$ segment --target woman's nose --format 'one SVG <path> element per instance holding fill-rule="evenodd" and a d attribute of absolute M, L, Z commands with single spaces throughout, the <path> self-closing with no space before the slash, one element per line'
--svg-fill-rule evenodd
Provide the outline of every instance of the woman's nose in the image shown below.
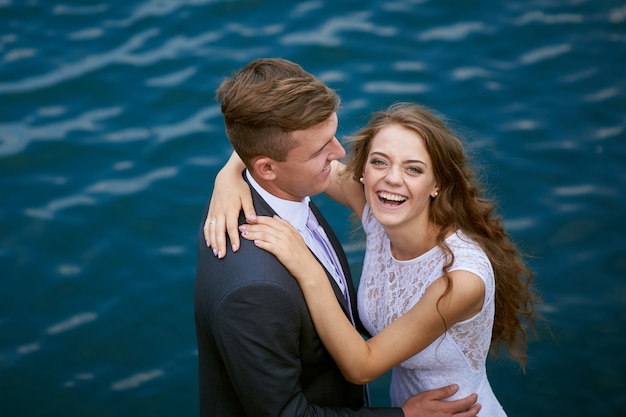
<path fill-rule="evenodd" d="M 401 182 L 401 169 L 393 166 L 390 166 L 386 173 L 385 180 L 390 183 L 395 184 Z"/>

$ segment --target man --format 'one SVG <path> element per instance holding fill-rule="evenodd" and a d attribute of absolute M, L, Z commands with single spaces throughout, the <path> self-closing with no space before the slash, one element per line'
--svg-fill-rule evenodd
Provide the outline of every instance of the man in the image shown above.
<path fill-rule="evenodd" d="M 347 382 L 318 337 L 297 282 L 274 256 L 258 248 L 250 241 L 233 242 L 238 253 L 225 256 L 225 249 L 211 252 L 200 229 L 195 294 L 195 314 L 199 359 L 200 416 L 391 416 L 452 416 L 472 417 L 477 414 L 476 396 L 452 402 L 441 401 L 456 391 L 448 387 L 414 396 L 401 408 L 363 408 L 363 387 Z M 345 255 L 338 240 L 309 197 L 324 192 L 330 181 L 330 163 L 345 156 L 345 151 L 335 137 L 339 99 L 336 93 L 296 64 L 282 59 L 262 59 L 251 62 L 231 78 L 225 80 L 217 91 L 225 121 L 227 135 L 246 169 L 243 175 L 252 192 L 255 212 L 260 215 L 278 215 L 288 220 L 305 234 L 310 211 L 322 227 L 340 265 L 336 269 L 319 249 L 313 250 L 325 267 L 339 301 L 345 312 L 362 331 L 355 304 L 356 295 Z M 205 209 L 204 219 L 210 227 L 223 230 L 223 219 L 213 219 Z M 234 157 L 229 169 L 243 169 Z M 246 223 L 242 212 L 237 223 Z M 229 230 L 236 230 L 237 225 L 229 224 Z"/>

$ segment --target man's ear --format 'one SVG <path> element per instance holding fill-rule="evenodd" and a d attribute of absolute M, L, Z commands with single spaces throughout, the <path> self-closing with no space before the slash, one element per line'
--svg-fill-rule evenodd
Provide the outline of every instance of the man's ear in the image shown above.
<path fill-rule="evenodd" d="M 275 164 L 274 160 L 268 157 L 259 157 L 252 161 L 252 166 L 253 170 L 258 177 L 264 180 L 269 181 L 274 180 L 276 176 L 276 173 L 274 168 Z"/>

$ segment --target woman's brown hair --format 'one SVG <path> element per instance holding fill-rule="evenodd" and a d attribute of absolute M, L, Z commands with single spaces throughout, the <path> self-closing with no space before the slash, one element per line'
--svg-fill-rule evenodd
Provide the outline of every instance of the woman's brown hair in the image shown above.
<path fill-rule="evenodd" d="M 348 139 L 351 149 L 346 171 L 356 182 L 363 173 L 373 137 L 385 126 L 396 124 L 414 131 L 423 139 L 432 162 L 435 180 L 440 187 L 438 197 L 431 199 L 429 221 L 438 226 L 440 231 L 437 237 L 437 244 L 448 256 L 443 272 L 449 282 L 446 294 L 450 290 L 451 282 L 447 274 L 454 260 L 454 256 L 445 242 L 445 237 L 459 229 L 479 244 L 488 256 L 495 274 L 495 317 L 492 336 L 492 350 L 501 343 L 507 345 L 510 352 L 524 367 L 526 358 L 526 326 L 533 327 L 535 315 L 535 303 L 539 300 L 533 290 L 534 275 L 524 262 L 523 256 L 503 227 L 501 217 L 496 214 L 495 204 L 485 198 L 474 171 L 468 162 L 461 140 L 427 108 L 413 103 L 396 103 L 385 111 L 375 113 L 367 125 Z"/>

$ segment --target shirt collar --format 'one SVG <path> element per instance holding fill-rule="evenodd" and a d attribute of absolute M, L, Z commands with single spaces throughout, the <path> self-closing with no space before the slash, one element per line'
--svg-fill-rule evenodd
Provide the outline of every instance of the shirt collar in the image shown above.
<path fill-rule="evenodd" d="M 293 201 L 282 199 L 271 194 L 260 186 L 255 180 L 246 168 L 246 176 L 251 185 L 259 194 L 280 217 L 290 222 L 299 232 L 303 233 L 306 229 L 306 223 L 308 218 L 310 197 L 306 197 L 300 202 Z"/>

